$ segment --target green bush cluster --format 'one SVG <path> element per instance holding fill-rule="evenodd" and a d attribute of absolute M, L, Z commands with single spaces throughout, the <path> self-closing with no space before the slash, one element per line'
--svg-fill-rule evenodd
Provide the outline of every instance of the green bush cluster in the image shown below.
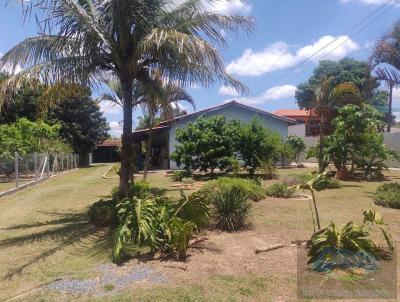
<path fill-rule="evenodd" d="M 296 190 L 297 189 L 288 186 L 284 184 L 274 184 L 267 188 L 266 193 L 268 196 L 278 198 L 292 198 Z"/>
<path fill-rule="evenodd" d="M 201 190 L 205 195 L 209 195 L 213 192 L 223 189 L 228 188 L 228 189 L 232 188 L 236 188 L 240 191 L 252 201 L 258 201 L 266 197 L 265 191 L 263 187 L 254 180 L 245 179 L 241 178 L 225 177 L 221 177 L 206 184 Z"/>
<path fill-rule="evenodd" d="M 110 200 L 101 200 L 91 205 L 88 212 L 89 222 L 94 225 L 98 227 L 111 226 L 116 225 L 118 221 L 116 207 L 116 201 L 112 199 Z"/>
<path fill-rule="evenodd" d="M 400 183 L 394 182 L 396 183 L 389 183 L 379 186 L 374 195 L 374 200 L 375 204 L 386 207 L 400 209 Z"/>
<path fill-rule="evenodd" d="M 191 171 L 181 170 L 176 170 L 178 171 L 174 171 L 171 176 L 173 181 L 178 182 L 182 181 L 185 178 L 190 178 L 192 175 Z"/>

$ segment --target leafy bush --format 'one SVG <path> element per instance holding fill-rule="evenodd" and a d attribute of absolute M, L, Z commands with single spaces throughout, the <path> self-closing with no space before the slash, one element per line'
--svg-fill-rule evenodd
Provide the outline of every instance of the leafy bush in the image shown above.
<path fill-rule="evenodd" d="M 292 147 L 291 145 L 290 145 L 286 142 L 281 142 L 281 143 L 277 149 L 276 152 L 276 157 L 277 161 L 282 165 L 280 166 L 284 167 L 288 166 L 295 160 L 296 156 L 295 151 Z"/>
<path fill-rule="evenodd" d="M 400 209 L 400 183 L 394 182 L 396 183 L 390 183 L 384 184 L 378 187 L 374 195 L 374 200 L 375 204 L 386 207 Z"/>
<path fill-rule="evenodd" d="M 210 182 L 205 185 L 200 191 L 204 194 L 206 199 L 212 192 L 219 191 L 225 189 L 236 188 L 250 199 L 254 201 L 258 201 L 262 199 L 266 196 L 264 188 L 263 188 L 253 180 L 238 178 L 222 177 L 218 179 Z"/>
<path fill-rule="evenodd" d="M 172 174 L 172 180 L 176 182 L 179 182 L 183 180 L 183 178 L 187 178 L 192 176 L 192 175 L 191 171 L 181 170 L 177 170 L 179 171 L 174 171 Z"/>
<path fill-rule="evenodd" d="M 271 197 L 282 198 L 292 198 L 296 190 L 295 188 L 288 187 L 287 185 L 283 184 L 275 184 L 267 188 L 266 193 L 267 195 Z"/>
<path fill-rule="evenodd" d="M 143 180 L 139 180 L 129 184 L 128 192 L 127 194 L 127 198 L 131 198 L 136 197 L 141 198 L 145 198 L 150 196 L 159 197 L 164 195 L 166 190 L 154 187 L 151 187 L 149 183 Z M 119 191 L 118 187 L 114 187 L 111 192 L 112 199 L 118 201 L 120 200 L 119 195 Z"/>
<path fill-rule="evenodd" d="M 171 203 L 168 199 L 149 195 L 144 198 L 132 197 L 134 198 L 126 198 L 117 205 L 119 225 L 114 235 L 113 257 L 113 261 L 118 263 L 129 257 L 153 251 L 159 251 L 165 253 L 175 253 L 181 258 L 186 257 L 186 252 L 189 241 L 194 231 L 200 231 L 205 229 L 209 223 L 210 211 L 208 205 L 198 192 L 186 197 L 182 192 L 182 198 L 175 204 Z"/>
<path fill-rule="evenodd" d="M 269 160 L 265 160 L 260 163 L 260 168 L 261 172 L 264 176 L 264 179 L 272 179 L 276 177 L 277 173 L 277 168 L 274 160 L 270 159 Z"/>
<path fill-rule="evenodd" d="M 281 183 L 289 187 L 298 185 L 304 183 L 297 175 L 287 175 L 282 178 Z"/>
<path fill-rule="evenodd" d="M 116 200 L 100 200 L 89 207 L 88 215 L 90 223 L 98 227 L 100 227 L 116 225 L 118 221 L 116 206 Z"/>
<path fill-rule="evenodd" d="M 251 204 L 249 201 L 248 195 L 245 195 L 243 191 L 238 187 L 231 186 L 233 187 L 223 187 L 219 190 L 213 193 L 211 198 L 213 206 L 214 206 L 217 220 L 216 227 L 222 230 L 230 231 L 234 231 L 244 227 L 246 225 L 249 212 L 251 208 Z"/>
<path fill-rule="evenodd" d="M 291 146 L 294 151 L 294 159 L 297 165 L 300 166 L 299 159 L 300 154 L 306 150 L 306 145 L 304 141 L 301 137 L 295 135 L 291 135 L 287 137 L 286 143 L 290 146 Z"/>
<path fill-rule="evenodd" d="M 334 178 L 328 176 L 320 178 L 317 182 L 316 181 L 313 185 L 313 186 L 316 191 L 320 191 L 328 189 L 336 189 L 341 187 L 341 185 L 340 181 Z M 282 182 L 285 184 L 290 185 L 288 182 L 290 178 L 290 182 L 297 182 L 297 184 L 305 184 L 310 181 L 315 177 L 315 173 L 307 173 L 305 174 L 291 174 L 287 176 L 286 177 Z"/>

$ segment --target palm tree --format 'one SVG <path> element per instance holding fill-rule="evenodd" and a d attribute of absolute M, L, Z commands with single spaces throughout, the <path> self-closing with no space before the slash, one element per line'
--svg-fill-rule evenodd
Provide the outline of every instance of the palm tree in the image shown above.
<path fill-rule="evenodd" d="M 174 116 L 175 108 L 179 108 L 179 102 L 182 101 L 188 102 L 195 110 L 195 103 L 191 96 L 181 87 L 174 83 L 163 81 L 159 74 L 158 74 L 152 82 L 147 83 L 143 89 L 147 100 L 142 106 L 144 110 L 149 116 L 149 128 L 148 138 L 146 144 L 146 150 L 143 179 L 146 181 L 149 167 L 152 145 L 154 131 L 153 130 L 155 126 L 157 116 L 162 116 L 163 119 L 172 119 Z"/>
<path fill-rule="evenodd" d="M 41 32 L 39 36 L 26 39 L 6 53 L 0 60 L 0 68 L 11 65 L 14 71 L 18 65 L 24 69 L 6 80 L 0 91 L 2 95 L 6 96 L 18 90 L 23 79 L 28 82 L 38 79 L 47 84 L 53 84 L 59 82 L 96 86 L 99 80 L 115 76 L 121 84 L 121 100 L 123 108 L 123 125 L 120 182 L 119 189 L 121 196 L 125 196 L 129 185 L 129 173 L 131 162 L 132 111 L 137 105 L 133 95 L 133 88 L 135 81 L 145 83 L 149 81 L 151 71 L 156 69 L 166 78 L 178 82 L 182 86 L 198 83 L 206 88 L 216 81 L 244 93 L 248 90 L 239 82 L 226 73 L 223 60 L 214 44 L 226 46 L 225 32 L 230 31 L 237 32 L 242 29 L 248 33 L 253 29 L 253 22 L 251 18 L 240 16 L 230 16 L 208 11 L 203 0 L 188 0 L 177 6 L 172 0 L 41 0 L 44 11 L 45 26 L 40 26 Z M 209 0 L 211 4 L 217 0 Z"/>
<path fill-rule="evenodd" d="M 392 116 L 392 111 L 393 89 L 395 86 L 400 85 L 400 21 L 395 24 L 391 30 L 384 34 L 382 38 L 378 41 L 370 58 L 370 65 L 377 78 L 385 82 L 389 88 L 388 116 L 387 123 L 387 132 L 391 132 Z"/>
<path fill-rule="evenodd" d="M 333 77 L 328 77 L 324 76 L 316 87 L 314 87 L 314 98 L 312 101 L 312 108 L 318 115 L 320 119 L 320 124 L 319 153 L 318 157 L 319 169 L 319 173 L 323 173 L 326 168 L 324 164 L 323 143 L 325 135 L 332 131 L 326 127 L 331 127 L 330 124 L 338 109 L 348 104 L 360 104 L 362 100 L 360 92 L 356 85 L 348 82 L 339 84 L 335 86 Z"/>

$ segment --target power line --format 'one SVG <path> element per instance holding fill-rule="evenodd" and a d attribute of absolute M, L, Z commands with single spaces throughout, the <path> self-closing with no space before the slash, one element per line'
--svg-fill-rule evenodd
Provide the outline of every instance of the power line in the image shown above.
<path fill-rule="evenodd" d="M 382 13 L 376 17 L 371 21 L 365 25 L 353 35 L 356 35 L 362 31 L 373 23 L 385 14 L 396 5 L 398 4 L 400 0 L 389 0 L 380 6 L 358 22 L 340 35 L 329 43 L 314 53 L 298 64 L 291 68 L 285 73 L 279 77 L 272 81 L 268 83 L 267 87 L 268 87 L 279 81 L 284 78 L 297 69 L 309 61 L 328 47 L 330 46 L 341 38 L 346 35 L 350 35 L 351 32 L 364 22 L 394 1 L 396 1 L 391 6 Z M 323 56 L 324 57 L 330 54 L 345 43 L 350 40 L 349 36 L 345 41 L 341 43 L 332 50 Z M 266 88 L 263 88 L 252 94 L 252 97 L 262 92 Z M 309 69 L 306 69 L 296 76 L 297 77 Z M 248 97 L 243 100 L 246 100 L 250 97 Z"/>

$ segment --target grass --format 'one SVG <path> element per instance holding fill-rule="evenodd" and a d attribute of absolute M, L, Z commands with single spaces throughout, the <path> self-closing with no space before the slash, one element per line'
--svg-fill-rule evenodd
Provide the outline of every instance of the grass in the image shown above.
<path fill-rule="evenodd" d="M 87 222 L 86 212 L 89 205 L 98 200 L 107 196 L 118 182 L 118 178 L 104 179 L 100 176 L 108 169 L 110 165 L 98 165 L 78 170 L 48 181 L 15 194 L 0 199 L 0 301 L 29 290 L 58 278 L 93 278 L 92 268 L 97 264 L 110 262 L 110 235 L 107 230 L 97 231 L 90 227 Z M 25 301 L 211 301 L 291 301 L 296 298 L 296 269 L 295 254 L 284 249 L 254 258 L 254 247 L 259 247 L 270 242 L 281 242 L 290 244 L 291 240 L 309 238 L 312 231 L 312 225 L 309 205 L 306 201 L 268 199 L 254 204 L 251 219 L 251 229 L 239 233 L 215 235 L 224 245 L 220 252 L 203 251 L 205 259 L 202 263 L 209 262 L 212 269 L 207 271 L 195 268 L 182 273 L 187 282 L 174 282 L 174 285 L 145 286 L 108 296 L 69 296 L 52 292 L 41 291 L 21 299 Z M 318 192 L 316 197 L 320 212 L 322 225 L 327 226 L 331 220 L 340 225 L 350 220 L 361 221 L 361 211 L 372 205 L 372 194 L 381 183 L 375 182 L 344 182 L 341 189 Z M 396 241 L 400 241 L 400 229 L 399 210 L 384 208 L 380 209 Z M 158 174 L 149 174 L 149 181 L 154 186 L 167 189 L 170 196 L 178 196 L 179 190 L 171 187 L 172 180 L 164 175 Z M 307 173 L 313 169 L 278 169 L 280 175 Z M 390 181 L 400 181 L 400 171 L 391 171 L 385 173 Z M 243 263 L 233 261 L 242 261 L 241 255 L 236 254 L 240 243 L 247 249 L 243 251 Z M 203 254 L 196 254 L 188 260 L 189 265 Z M 278 182 L 278 180 L 265 181 L 266 186 Z M 212 264 L 215 259 L 219 259 L 218 269 Z M 233 249 L 229 246 L 231 240 L 238 240 L 232 243 Z M 253 266 L 261 271 L 248 269 Z M 196 277 L 203 274 L 204 278 Z"/>

